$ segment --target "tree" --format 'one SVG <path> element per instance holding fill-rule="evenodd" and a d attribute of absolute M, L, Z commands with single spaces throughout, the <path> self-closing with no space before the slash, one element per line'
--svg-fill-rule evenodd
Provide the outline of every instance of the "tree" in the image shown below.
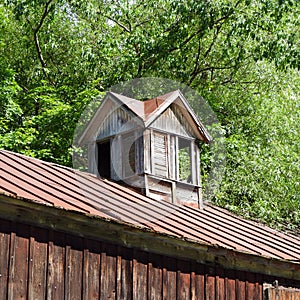
<path fill-rule="evenodd" d="M 296 100 L 299 95 L 299 21 L 300 5 L 298 1 L 258 0 L 251 1 L 245 0 L 182 1 L 164 0 L 135 1 L 121 0 L 117 1 L 27 0 L 6 0 L 0 7 L 0 79 L 0 101 L 2 109 L 0 115 L 0 147 L 71 166 L 70 151 L 74 128 L 83 109 L 90 100 L 102 91 L 121 81 L 147 76 L 169 78 L 189 85 L 205 98 L 217 114 L 226 137 L 228 154 L 226 172 L 221 188 L 214 201 L 219 204 L 274 224 L 299 224 L 299 165 L 297 161 L 299 154 L 299 134 L 296 126 L 299 122 L 299 108 Z M 209 149 L 204 149 L 203 162 L 203 173 L 208 174 L 210 166 Z M 192 103 L 196 109 L 198 103 Z"/>

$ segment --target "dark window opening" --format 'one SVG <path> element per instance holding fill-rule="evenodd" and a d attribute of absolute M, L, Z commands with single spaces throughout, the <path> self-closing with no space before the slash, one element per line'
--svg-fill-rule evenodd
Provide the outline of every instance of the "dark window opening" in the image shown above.
<path fill-rule="evenodd" d="M 98 143 L 98 168 L 98 172 L 101 177 L 109 179 L 111 178 L 111 144 L 109 139 L 108 141 L 100 143 Z"/>
<path fill-rule="evenodd" d="M 188 140 L 180 138 L 178 138 L 178 154 L 179 180 L 185 182 L 192 183 L 191 161 L 191 142 Z"/>

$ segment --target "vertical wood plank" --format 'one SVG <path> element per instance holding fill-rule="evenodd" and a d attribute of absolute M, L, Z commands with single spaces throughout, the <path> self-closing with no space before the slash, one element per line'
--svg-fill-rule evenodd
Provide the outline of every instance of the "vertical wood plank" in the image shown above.
<path fill-rule="evenodd" d="M 81 299 L 82 283 L 82 275 L 83 249 L 82 244 L 83 242 L 81 238 L 74 236 L 67 235 L 66 238 L 66 256 L 65 254 L 66 259 L 65 278 L 65 300 Z"/>
<path fill-rule="evenodd" d="M 165 257 L 164 259 L 163 278 L 162 277 L 163 285 L 163 298 L 164 300 L 171 299 L 176 299 L 177 289 L 177 264 L 175 258 Z"/>
<path fill-rule="evenodd" d="M 144 157 L 144 163 L 145 173 L 151 173 L 151 169 L 150 160 L 151 150 L 150 143 L 151 143 L 150 139 L 151 135 L 150 130 L 146 129 L 143 134 L 144 139 L 143 140 L 143 155 L 144 153 L 143 159 Z"/>
<path fill-rule="evenodd" d="M 12 232 L 11 239 L 12 240 L 10 252 L 11 253 L 10 262 L 10 273 L 8 295 L 8 299 L 14 299 L 12 300 L 21 299 L 27 299 L 28 277 L 28 271 L 29 249 L 29 226 L 22 224 L 17 224 L 15 227 L 15 232 L 16 233 Z"/>
<path fill-rule="evenodd" d="M 176 179 L 176 169 L 175 165 L 176 155 L 175 138 L 176 137 L 172 136 L 168 135 L 170 142 L 169 141 L 170 146 L 169 155 L 170 163 L 169 161 L 170 171 L 170 178 L 172 179 Z"/>
<path fill-rule="evenodd" d="M 195 287 L 196 275 L 194 270 L 191 270 L 190 277 L 190 282 L 191 280 L 190 287 L 190 292 L 191 296 L 190 298 L 191 300 L 195 300 L 196 298 L 196 294 L 195 289 L 196 289 Z"/>
<path fill-rule="evenodd" d="M 48 263 L 47 286 L 47 300 L 60 300 L 64 298 L 65 264 L 65 238 L 63 233 L 56 232 L 50 231 L 49 233 L 48 256 Z"/>
<path fill-rule="evenodd" d="M 247 299 L 246 298 L 246 288 L 245 277 L 245 273 L 244 271 L 241 271 L 237 272 L 237 278 L 236 287 L 237 291 L 236 292 L 236 296 L 237 300 Z"/>
<path fill-rule="evenodd" d="M 256 295 L 255 295 L 257 299 L 263 299 L 263 276 L 260 274 L 256 274 L 255 277 L 256 280 L 255 285 L 255 291 Z"/>
<path fill-rule="evenodd" d="M 112 140 L 111 147 L 111 175 L 112 179 L 117 180 L 123 179 L 121 178 L 123 177 L 122 170 L 122 148 L 121 137 L 122 136 L 118 135 Z"/>
<path fill-rule="evenodd" d="M 195 148 L 196 146 L 194 141 L 191 141 L 190 144 L 190 150 L 191 170 L 192 184 L 197 184 L 196 166 L 196 152 Z"/>
<path fill-rule="evenodd" d="M 182 299 L 182 300 L 186 299 L 190 299 L 190 287 L 191 283 L 190 268 L 190 261 L 178 260 L 177 265 L 178 265 L 177 278 L 177 299 Z"/>
<path fill-rule="evenodd" d="M 168 133 L 166 136 L 166 149 L 167 157 L 166 155 L 167 171 L 167 178 L 171 178 L 172 174 L 171 159 L 172 154 L 171 151 L 171 145 L 170 136 Z"/>
<path fill-rule="evenodd" d="M 205 293 L 206 291 L 205 299 L 208 300 L 214 300 L 215 298 L 215 272 L 213 267 L 207 267 L 206 270 L 207 274 L 206 275 Z"/>
<path fill-rule="evenodd" d="M 196 169 L 196 185 L 200 186 L 202 184 L 201 180 L 201 176 L 200 161 L 200 152 L 199 148 L 197 144 L 195 144 L 195 153 Z"/>
<path fill-rule="evenodd" d="M 162 299 L 162 259 L 160 255 L 150 254 L 149 253 L 148 274 L 148 299 L 157 300 L 155 299 L 159 300 Z"/>
<path fill-rule="evenodd" d="M 144 155 L 143 150 L 144 152 L 143 137 L 143 132 L 140 130 L 135 130 L 135 144 L 136 162 L 135 160 L 136 168 L 136 174 L 140 174 L 144 172 L 144 167 L 145 169 L 144 162 Z"/>
<path fill-rule="evenodd" d="M 13 300 L 14 297 L 13 292 L 14 285 L 15 269 L 15 250 L 16 244 L 15 246 L 16 240 L 16 228 L 15 224 L 12 224 L 11 229 L 10 240 L 9 259 L 9 267 L 8 282 L 8 286 L 7 299 L 9 300 Z"/>
<path fill-rule="evenodd" d="M 231 298 L 226 298 L 225 289 L 226 289 L 225 286 L 227 283 L 227 279 L 224 278 L 224 269 L 221 267 L 217 266 L 216 269 L 216 278 L 215 291 L 216 299 L 220 300 L 223 299 L 229 299 Z"/>
<path fill-rule="evenodd" d="M 10 221 L 0 220 L 0 226 L 1 230 L 0 235 L 0 300 L 6 300 L 7 298 L 7 290 L 9 273 L 9 264 L 10 242 Z"/>
<path fill-rule="evenodd" d="M 150 137 L 149 141 L 150 143 L 149 148 L 150 152 L 149 152 L 150 154 L 149 159 L 150 161 L 149 160 L 151 171 L 150 169 L 151 174 L 155 174 L 155 163 L 154 159 L 155 149 L 154 137 L 154 133 L 152 129 L 150 129 Z"/>
<path fill-rule="evenodd" d="M 102 246 L 101 261 L 101 299 L 115 299 L 116 291 L 117 288 L 116 283 L 116 246 L 114 245 L 107 244 L 103 244 Z"/>
<path fill-rule="evenodd" d="M 246 298 L 250 300 L 258 300 L 263 298 L 263 295 L 262 290 L 260 287 L 261 283 L 257 282 L 255 274 L 251 273 L 247 273 L 246 290 Z"/>
<path fill-rule="evenodd" d="M 88 171 L 93 174 L 96 174 L 96 176 L 98 172 L 97 165 L 98 158 L 96 156 L 98 155 L 98 151 L 96 151 L 96 143 L 89 143 L 88 146 Z"/>
<path fill-rule="evenodd" d="M 124 299 L 132 299 L 132 288 L 133 284 L 132 277 L 133 273 L 132 272 L 132 261 L 133 257 L 132 256 L 133 251 L 134 250 L 121 247 L 120 251 L 121 255 L 120 257 L 119 255 L 118 270 L 118 282 L 117 299 L 123 300 Z"/>
<path fill-rule="evenodd" d="M 175 152 L 175 180 L 179 181 L 179 164 L 178 155 L 179 147 L 178 136 L 175 136 L 175 146 L 174 144 Z"/>
<path fill-rule="evenodd" d="M 48 234 L 47 230 L 35 227 L 31 227 L 30 248 L 29 274 L 28 295 L 29 299 L 45 299 L 46 295 L 46 288 L 47 276 L 46 278 L 47 270 L 47 261 L 48 241 L 47 243 L 48 238 Z"/>
<path fill-rule="evenodd" d="M 235 278 L 236 276 L 234 270 L 226 270 L 226 299 L 236 299 L 236 283 Z"/>
<path fill-rule="evenodd" d="M 194 270 L 194 276 L 191 278 L 192 282 L 192 286 L 191 284 L 192 290 L 192 299 L 199 300 L 200 300 L 204 299 L 205 295 L 205 266 L 201 264 L 197 263 L 198 264 L 193 263 L 192 266 L 192 270 Z"/>
<path fill-rule="evenodd" d="M 147 261 L 148 256 L 146 252 L 140 251 L 134 251 L 133 268 L 133 299 L 135 300 L 143 299 L 147 299 Z"/>
<path fill-rule="evenodd" d="M 83 255 L 84 255 L 83 264 L 83 299 L 88 300 L 99 299 L 100 291 L 100 268 L 101 246 L 100 242 L 89 240 L 85 240 L 85 247 Z"/>
<path fill-rule="evenodd" d="M 120 298 L 122 287 L 122 260 L 121 251 L 121 247 L 118 247 L 118 251 L 116 259 L 116 299 L 122 299 Z"/>

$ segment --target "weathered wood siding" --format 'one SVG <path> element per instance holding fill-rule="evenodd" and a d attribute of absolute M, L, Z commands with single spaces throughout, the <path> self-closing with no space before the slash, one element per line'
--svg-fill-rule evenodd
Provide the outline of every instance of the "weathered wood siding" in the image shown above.
<path fill-rule="evenodd" d="M 300 298 L 300 288 L 293 288 L 289 287 L 279 286 L 275 283 L 272 284 L 274 285 L 269 285 L 265 287 L 264 288 L 264 300 L 299 300 Z"/>
<path fill-rule="evenodd" d="M 151 137 L 152 137 L 151 143 L 152 163 L 152 173 L 157 176 L 162 177 L 164 178 L 169 177 L 168 166 L 168 155 L 169 155 L 168 151 L 167 136 L 166 134 L 162 134 L 158 132 L 153 132 Z"/>
<path fill-rule="evenodd" d="M 178 106 L 176 105 L 171 105 L 171 107 L 169 108 L 150 125 L 150 128 L 161 130 L 166 132 L 180 136 L 192 138 L 196 136 L 195 135 L 190 125 L 186 119 L 182 114 Z"/>
<path fill-rule="evenodd" d="M 266 278 L 262 275 L 220 268 L 217 263 L 213 265 L 206 265 L 128 248 L 58 232 L 10 222 L 0 219 L 0 299 L 88 299 L 216 299 L 263 299 L 263 282 L 267 280 L 271 283 L 274 278 Z"/>
<path fill-rule="evenodd" d="M 116 106 L 112 106 L 110 110 L 110 111 L 107 112 L 107 116 L 103 121 L 103 122 L 99 128 L 99 130 L 97 136 L 97 140 L 101 140 L 104 138 L 118 134 L 133 129 L 137 129 L 138 127 L 139 120 L 138 119 L 134 117 L 132 113 L 126 111 L 120 107 Z"/>

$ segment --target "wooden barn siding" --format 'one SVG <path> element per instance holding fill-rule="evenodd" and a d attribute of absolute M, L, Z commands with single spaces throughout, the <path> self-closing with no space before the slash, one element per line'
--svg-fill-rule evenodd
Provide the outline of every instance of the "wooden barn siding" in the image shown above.
<path fill-rule="evenodd" d="M 224 269 L 217 266 L 208 266 L 197 263 L 159 255 L 106 243 L 83 238 L 58 232 L 10 222 L 5 220 L 0 220 L 0 300 L 9 299 L 112 299 L 250 299 L 263 299 L 263 281 L 273 282 L 275 278 L 267 278 L 258 274 Z M 283 280 L 277 278 L 281 284 Z"/>

